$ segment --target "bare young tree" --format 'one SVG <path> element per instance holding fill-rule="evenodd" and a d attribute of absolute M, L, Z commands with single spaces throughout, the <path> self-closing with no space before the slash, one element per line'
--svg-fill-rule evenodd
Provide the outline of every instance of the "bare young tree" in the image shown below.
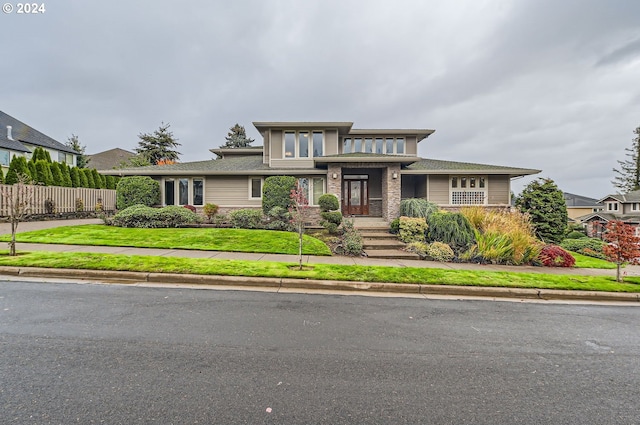
<path fill-rule="evenodd" d="M 295 188 L 291 190 L 290 196 L 291 202 L 291 206 L 289 210 L 292 222 L 296 227 L 299 239 L 299 251 L 298 255 L 299 259 L 299 269 L 303 270 L 302 257 L 303 240 L 305 224 L 309 219 L 309 203 L 307 195 L 308 187 L 304 187 L 299 180 L 297 183 Z"/>
<path fill-rule="evenodd" d="M 0 194 L 6 201 L 9 208 L 9 218 L 11 225 L 11 240 L 9 243 L 10 256 L 16 256 L 16 235 L 19 222 L 23 221 L 31 209 L 35 191 L 30 178 L 24 174 L 18 174 L 16 183 L 10 186 L 2 186 Z"/>

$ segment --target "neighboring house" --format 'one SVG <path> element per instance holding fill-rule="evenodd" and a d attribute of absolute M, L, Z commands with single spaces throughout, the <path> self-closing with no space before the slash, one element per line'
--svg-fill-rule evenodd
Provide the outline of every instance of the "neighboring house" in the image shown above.
<path fill-rule="evenodd" d="M 77 154 L 74 150 L 1 111 L 0 112 L 0 164 L 3 168 L 5 173 L 13 156 L 18 155 L 26 156 L 27 160 L 31 158 L 31 154 L 36 147 L 41 147 L 48 151 L 52 160 L 67 164 L 74 167 L 77 163 Z"/>
<path fill-rule="evenodd" d="M 577 218 L 595 212 L 601 212 L 603 209 L 603 205 L 598 203 L 597 199 L 587 197 L 566 192 L 564 192 L 564 197 L 566 204 L 569 221 L 575 222 Z"/>
<path fill-rule="evenodd" d="M 146 175 L 160 181 L 163 205 L 181 205 L 188 204 L 200 207 L 206 203 L 218 204 L 223 212 L 239 208 L 260 208 L 263 182 L 266 177 L 277 175 L 290 175 L 298 177 L 306 192 L 311 205 L 317 205 L 319 197 L 325 193 L 335 194 L 341 202 L 342 212 L 348 216 L 372 216 L 392 220 L 398 216 L 401 198 L 424 198 L 446 208 L 453 209 L 468 205 L 479 205 L 504 208 L 510 208 L 510 183 L 512 178 L 539 173 L 539 170 L 419 158 L 417 145 L 435 131 L 424 129 L 352 129 L 352 122 L 253 122 L 263 138 L 263 147 L 236 149 L 210 149 L 219 159 L 168 165 L 115 170 L 100 170 L 106 174 L 119 175 Z"/>
<path fill-rule="evenodd" d="M 585 227 L 589 236 L 594 237 L 600 237 L 607 223 L 613 220 L 618 220 L 636 227 L 636 234 L 640 236 L 640 190 L 636 190 L 625 194 L 616 194 L 608 195 L 596 202 L 601 206 L 602 210 L 598 212 L 594 212 L 577 218 Z"/>
<path fill-rule="evenodd" d="M 88 168 L 93 168 L 100 170 L 112 169 L 119 166 L 131 158 L 135 156 L 135 153 L 118 148 L 114 148 L 106 151 L 100 152 L 95 154 L 87 155 L 89 162 L 87 165 Z"/>

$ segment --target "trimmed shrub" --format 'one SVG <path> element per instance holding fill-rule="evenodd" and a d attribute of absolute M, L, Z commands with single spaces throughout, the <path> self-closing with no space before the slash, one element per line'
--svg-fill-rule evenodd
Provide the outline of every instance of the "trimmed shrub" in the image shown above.
<path fill-rule="evenodd" d="M 60 164 L 60 169 L 62 177 L 62 180 L 63 186 L 68 187 L 72 187 L 72 182 L 70 172 L 70 168 L 65 164 Z"/>
<path fill-rule="evenodd" d="M 4 182 L 4 174 L 1 167 L 0 168 L 0 184 L 3 184 Z"/>
<path fill-rule="evenodd" d="M 287 210 L 288 210 L 291 205 L 291 191 L 296 188 L 297 180 L 294 176 L 271 176 L 264 179 L 262 202 L 262 209 L 264 214 L 267 215 L 272 208 L 278 206 Z"/>
<path fill-rule="evenodd" d="M 345 255 L 358 256 L 362 254 L 363 246 L 363 241 L 362 237 L 359 232 L 355 229 L 353 220 L 343 220 L 343 234 L 341 238 L 340 249 L 341 253 Z"/>
<path fill-rule="evenodd" d="M 52 165 L 45 160 L 40 159 L 35 162 L 37 177 L 33 180 L 38 184 L 47 186 L 51 186 L 53 183 L 53 178 L 50 166 Z"/>
<path fill-rule="evenodd" d="M 569 232 L 565 237 L 565 239 L 576 239 L 587 238 L 587 235 L 583 232 L 577 231 L 576 230 Z"/>
<path fill-rule="evenodd" d="M 421 198 L 409 198 L 401 201 L 400 206 L 400 215 L 408 217 L 416 217 L 427 218 L 431 214 L 438 211 L 439 207 L 434 203 L 430 202 L 425 199 Z"/>
<path fill-rule="evenodd" d="M 77 167 L 73 167 L 70 169 L 71 187 L 82 187 L 81 184 L 81 180 L 79 170 Z"/>
<path fill-rule="evenodd" d="M 85 188 L 89 188 L 89 181 L 86 173 L 83 171 L 84 169 L 77 168 L 78 173 L 79 177 L 79 187 Z"/>
<path fill-rule="evenodd" d="M 410 242 L 405 248 L 405 250 L 411 252 L 415 253 L 424 259 L 426 256 L 427 243 L 423 242 Z"/>
<path fill-rule="evenodd" d="M 343 217 L 342 213 L 339 211 L 324 211 L 320 213 L 322 219 L 320 222 L 320 224 L 327 229 L 330 234 L 336 234 L 341 223 L 342 223 Z"/>
<path fill-rule="evenodd" d="M 79 169 L 80 173 L 84 175 L 86 179 L 86 188 L 95 188 L 99 187 L 97 186 L 93 176 L 92 169 L 88 169 L 87 168 L 83 169 Z"/>
<path fill-rule="evenodd" d="M 117 209 L 121 210 L 133 205 L 140 204 L 151 206 L 158 204 L 160 201 L 160 187 L 158 182 L 147 176 L 130 176 L 122 178 L 118 183 L 116 190 L 116 205 Z"/>
<path fill-rule="evenodd" d="M 580 238 L 578 239 L 565 239 L 560 245 L 564 250 L 575 252 L 592 257 L 602 259 L 607 259 L 603 252 L 603 248 L 605 244 L 602 240 L 594 238 Z"/>
<path fill-rule="evenodd" d="M 218 205 L 210 203 L 208 203 L 204 205 L 203 210 L 204 215 L 207 217 L 208 222 L 212 223 L 211 222 L 213 217 L 217 213 L 219 209 Z"/>
<path fill-rule="evenodd" d="M 537 260 L 543 265 L 549 267 L 573 267 L 575 264 L 575 258 L 568 252 L 559 246 L 555 245 L 546 245 L 541 251 L 539 255 Z"/>
<path fill-rule="evenodd" d="M 94 188 L 106 188 L 106 183 L 103 176 L 102 175 L 98 173 L 96 169 L 90 169 L 94 183 Z"/>
<path fill-rule="evenodd" d="M 230 212 L 229 217 L 231 223 L 234 228 L 251 229 L 261 228 L 262 212 L 258 210 L 252 209 L 240 209 Z"/>
<path fill-rule="evenodd" d="M 319 197 L 318 201 L 318 205 L 322 212 L 334 211 L 339 209 L 339 202 L 338 197 L 332 194 L 324 194 Z"/>
<path fill-rule="evenodd" d="M 475 237 L 473 229 L 470 223 L 464 215 L 460 213 L 436 212 L 429 215 L 427 219 L 428 230 L 426 239 L 430 242 L 442 242 L 448 245 L 457 252 L 467 251 L 475 243 Z"/>
<path fill-rule="evenodd" d="M 394 234 L 398 234 L 399 233 L 400 225 L 400 220 L 401 219 L 397 218 L 393 220 L 392 220 L 390 224 L 390 233 Z"/>
<path fill-rule="evenodd" d="M 27 164 L 26 158 L 22 156 L 15 155 L 12 159 L 10 163 L 9 168 L 6 175 L 5 182 L 8 185 L 12 185 L 18 183 L 18 175 L 23 175 L 30 179 L 32 178 L 32 175 Z"/>
<path fill-rule="evenodd" d="M 50 169 L 52 177 L 52 185 L 55 186 L 64 186 L 64 184 L 60 163 L 55 162 L 50 164 Z"/>
<path fill-rule="evenodd" d="M 425 242 L 425 233 L 427 230 L 427 224 L 424 218 L 414 217 L 409 217 L 401 216 L 399 222 L 399 237 L 401 241 L 406 243 L 415 242 Z"/>
<path fill-rule="evenodd" d="M 455 258 L 455 254 L 451 247 L 445 243 L 439 242 L 432 242 L 434 243 L 427 244 L 425 250 L 425 256 L 430 259 L 435 261 L 444 262 L 450 262 Z"/>
<path fill-rule="evenodd" d="M 276 206 L 271 209 L 266 216 L 265 223 L 264 227 L 269 230 L 294 231 L 295 229 L 293 224 L 291 220 L 291 215 L 289 211 L 279 206 Z"/>
<path fill-rule="evenodd" d="M 115 176 L 107 175 L 105 177 L 106 188 L 109 189 L 115 189 L 116 187 L 116 181 L 114 177 Z"/>
<path fill-rule="evenodd" d="M 196 224 L 201 222 L 201 218 L 190 210 L 179 206 L 169 206 L 162 208 L 153 208 L 142 204 L 138 204 L 129 207 L 117 213 L 112 220 L 112 225 L 120 227 L 149 228 L 171 228 L 178 227 L 190 224 Z"/>

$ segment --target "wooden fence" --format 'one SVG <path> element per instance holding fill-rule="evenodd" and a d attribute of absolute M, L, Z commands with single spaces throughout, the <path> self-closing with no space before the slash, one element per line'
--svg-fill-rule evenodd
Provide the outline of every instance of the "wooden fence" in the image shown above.
<path fill-rule="evenodd" d="M 82 211 L 96 211 L 96 206 L 101 202 L 103 211 L 114 211 L 116 206 L 116 191 L 111 189 L 70 188 L 68 187 L 46 186 L 39 186 L 28 186 L 29 190 L 33 189 L 33 196 L 30 201 L 30 205 L 28 211 L 28 215 L 45 214 L 51 213 L 47 208 L 47 200 L 53 201 L 53 212 L 58 213 L 70 213 Z M 10 200 L 13 195 L 13 191 L 18 189 L 21 185 L 0 185 L 0 217 L 6 217 L 10 215 Z M 79 200 L 82 200 L 83 209 L 78 209 Z"/>

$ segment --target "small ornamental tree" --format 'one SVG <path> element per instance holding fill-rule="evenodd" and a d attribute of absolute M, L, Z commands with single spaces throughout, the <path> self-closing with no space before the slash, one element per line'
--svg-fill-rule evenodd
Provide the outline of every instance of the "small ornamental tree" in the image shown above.
<path fill-rule="evenodd" d="M 621 265 L 626 262 L 635 263 L 640 259 L 640 237 L 636 236 L 635 227 L 620 221 L 615 220 L 608 223 L 602 238 L 609 243 L 603 247 L 603 252 L 609 261 L 614 262 L 617 266 L 616 279 L 618 283 L 623 281 L 621 273 Z"/>
<path fill-rule="evenodd" d="M 537 236 L 546 243 L 560 243 L 564 238 L 566 226 L 567 228 L 568 215 L 563 193 L 551 179 L 546 179 L 540 178 L 527 185 L 522 192 L 516 199 L 516 205 L 520 211 L 529 215 Z"/>
<path fill-rule="evenodd" d="M 299 250 L 298 254 L 299 260 L 299 268 L 301 271 L 303 267 L 302 262 L 302 254 L 304 230 L 305 222 L 309 220 L 309 202 L 306 196 L 304 188 L 298 183 L 297 183 L 295 188 L 290 191 L 290 199 L 291 205 L 289 209 L 291 219 L 295 226 L 299 237 Z"/>
<path fill-rule="evenodd" d="M 16 255 L 16 235 L 19 222 L 25 218 L 31 209 L 31 205 L 35 194 L 34 188 L 30 183 L 30 177 L 24 174 L 18 174 L 16 177 L 17 181 L 11 186 L 3 186 L 0 190 L 0 194 L 8 207 L 9 220 L 11 224 L 11 239 L 9 243 L 9 249 L 11 257 Z"/>

